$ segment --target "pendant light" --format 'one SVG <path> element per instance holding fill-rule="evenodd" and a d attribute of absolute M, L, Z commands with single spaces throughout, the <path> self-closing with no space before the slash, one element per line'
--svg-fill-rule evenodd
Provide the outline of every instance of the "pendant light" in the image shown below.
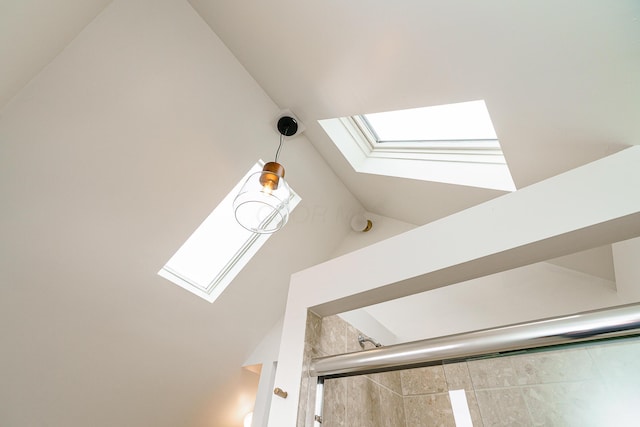
<path fill-rule="evenodd" d="M 298 129 L 298 123 L 292 116 L 282 116 L 277 123 L 277 128 L 280 134 L 280 141 L 274 161 L 266 163 L 262 170 L 249 176 L 233 202 L 233 207 L 236 220 L 243 227 L 252 232 L 263 234 L 269 234 L 279 230 L 286 224 L 289 214 L 289 204 L 292 193 L 284 178 L 285 172 L 284 168 L 278 161 L 279 156 L 285 136 L 295 135 Z"/>

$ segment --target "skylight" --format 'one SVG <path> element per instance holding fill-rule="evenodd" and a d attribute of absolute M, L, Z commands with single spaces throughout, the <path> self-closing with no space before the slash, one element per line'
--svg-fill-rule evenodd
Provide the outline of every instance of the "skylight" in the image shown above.
<path fill-rule="evenodd" d="M 318 121 L 354 169 L 358 172 L 509 191 L 516 190 L 484 101 L 480 100 L 461 103 L 329 119 Z"/>
<path fill-rule="evenodd" d="M 158 273 L 161 276 L 205 299 L 211 303 L 218 297 L 267 240 L 272 235 L 253 233 L 245 229 L 236 222 L 232 206 L 233 200 L 243 184 L 250 174 L 260 171 L 265 162 L 259 161 L 247 173 L 214 210 L 194 232 Z M 292 191 L 293 195 L 289 205 L 292 212 L 301 199 Z"/>
<path fill-rule="evenodd" d="M 461 103 L 362 115 L 379 143 L 389 142 L 426 141 L 482 140 L 496 140 L 497 137 L 484 101 L 473 101 Z"/>

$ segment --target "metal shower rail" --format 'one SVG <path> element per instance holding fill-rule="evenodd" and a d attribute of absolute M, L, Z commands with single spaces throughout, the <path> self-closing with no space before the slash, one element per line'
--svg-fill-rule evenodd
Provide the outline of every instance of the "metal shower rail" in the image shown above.
<path fill-rule="evenodd" d="M 346 376 L 379 371 L 389 370 L 478 356 L 564 344 L 640 334 L 640 304 L 636 303 L 617 307 L 579 313 L 572 315 L 453 335 L 378 348 L 370 350 L 313 359 L 309 369 L 310 375 L 320 377 Z"/>

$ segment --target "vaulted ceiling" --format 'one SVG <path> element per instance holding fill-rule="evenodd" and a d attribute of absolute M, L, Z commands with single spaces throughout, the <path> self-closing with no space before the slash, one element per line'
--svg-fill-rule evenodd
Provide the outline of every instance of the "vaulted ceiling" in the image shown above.
<path fill-rule="evenodd" d="M 241 2 L 190 0 L 194 7 L 277 104 L 294 110 L 307 125 L 309 139 L 368 210 L 406 221 L 421 224 L 500 194 L 489 191 L 360 175 L 352 170 L 316 123 L 319 119 L 481 99 L 485 100 L 518 189 L 637 143 L 640 131 L 636 118 L 638 110 L 638 71 L 640 66 L 639 23 L 640 6 L 632 0 L 608 4 L 573 0 L 551 3 L 490 1 L 486 2 L 455 1 L 444 3 L 432 1 L 326 1 L 319 3 L 283 1 L 246 5 Z"/>
<path fill-rule="evenodd" d="M 0 314 L 3 341 L 0 394 L 0 424 L 70 426 L 176 425 L 239 426 L 238 400 L 255 389 L 256 379 L 238 369 L 283 312 L 290 273 L 330 258 L 348 231 L 348 214 L 362 209 L 417 226 L 501 195 L 498 191 L 355 173 L 319 126 L 318 119 L 480 99 L 485 100 L 518 189 L 640 142 L 640 4 L 636 1 L 505 2 L 381 0 L 304 2 L 285 0 L 252 3 L 216 0 L 113 1 L 17 0 L 0 4 L 0 131 L 2 219 Z M 286 145 L 284 155 L 293 186 L 307 195 L 298 216 L 262 249 L 277 256 L 256 257 L 215 304 L 208 304 L 155 276 L 158 269 L 258 156 L 271 156 L 277 138 L 268 119 L 288 107 L 305 123 L 306 132 Z M 229 82 L 203 84 L 225 52 L 216 35 L 241 65 L 228 65 Z M 138 52 L 130 46 L 144 46 L 146 32 L 135 33 L 136 28 L 167 33 L 157 44 L 158 52 Z M 99 96 L 118 96 L 118 108 L 102 109 L 102 99 L 93 99 L 92 75 L 101 76 Z M 86 75 L 84 86 L 73 86 Z M 232 92 L 242 84 L 246 92 Z"/>

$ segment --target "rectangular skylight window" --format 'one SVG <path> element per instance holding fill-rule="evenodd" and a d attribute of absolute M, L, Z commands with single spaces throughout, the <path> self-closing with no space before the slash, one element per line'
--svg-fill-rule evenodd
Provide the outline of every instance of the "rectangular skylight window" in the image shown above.
<path fill-rule="evenodd" d="M 508 191 L 516 190 L 484 100 L 460 103 L 320 120 L 320 124 L 354 169 L 358 172 Z"/>
<path fill-rule="evenodd" d="M 363 115 L 364 120 L 373 134 L 377 142 L 400 142 L 474 140 L 496 140 L 497 138 L 484 100 L 403 110 Z"/>
<path fill-rule="evenodd" d="M 161 276 L 205 299 L 211 303 L 218 297 L 266 241 L 271 234 L 256 234 L 245 229 L 237 223 L 234 216 L 232 204 L 242 185 L 251 174 L 261 170 L 264 164 L 260 159 L 247 173 L 214 210 L 194 232 L 158 273 Z M 289 210 L 293 211 L 301 199 L 292 189 L 292 197 Z"/>

